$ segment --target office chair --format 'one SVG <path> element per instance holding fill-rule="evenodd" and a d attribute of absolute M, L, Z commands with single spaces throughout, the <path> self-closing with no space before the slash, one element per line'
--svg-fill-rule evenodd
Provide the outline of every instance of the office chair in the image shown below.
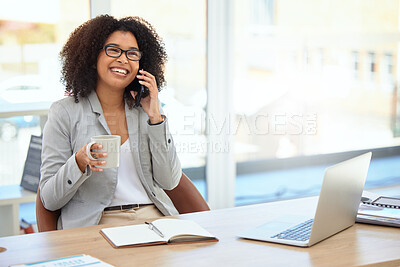
<path fill-rule="evenodd" d="M 188 177 L 182 172 L 182 175 L 179 183 L 177 187 L 172 190 L 165 190 L 166 194 L 169 196 L 178 212 L 181 214 L 195 212 L 206 211 L 210 210 L 208 205 L 197 189 Z M 54 211 L 50 211 L 45 208 L 40 198 L 40 192 L 39 187 L 37 191 L 36 206 L 36 215 L 38 231 L 41 232 L 57 230 L 57 221 L 60 214 L 60 210 Z"/>

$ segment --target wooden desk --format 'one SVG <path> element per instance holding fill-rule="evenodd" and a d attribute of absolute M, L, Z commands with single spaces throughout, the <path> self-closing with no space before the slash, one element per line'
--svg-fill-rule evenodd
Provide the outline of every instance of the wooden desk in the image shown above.
<path fill-rule="evenodd" d="M 8 250 L 0 254 L 0 266 L 7 266 L 11 264 L 24 263 L 86 253 L 116 266 L 288 266 L 352 266 L 374 264 L 388 266 L 400 266 L 400 229 L 387 227 L 358 224 L 309 248 L 302 248 L 262 242 L 246 240 L 236 238 L 235 234 L 249 228 L 263 223 L 269 219 L 279 216 L 286 212 L 291 212 L 299 214 L 313 214 L 316 206 L 317 197 L 308 198 L 241 207 L 182 215 L 177 217 L 194 220 L 219 238 L 220 242 L 153 246 L 115 249 L 99 234 L 99 230 L 105 226 L 95 226 L 51 232 L 0 238 L 0 247 L 4 247 Z"/>
<path fill-rule="evenodd" d="M 0 237 L 5 236 L 16 235 L 20 234 L 19 211 L 19 205 L 22 203 L 36 202 L 36 193 L 24 189 L 19 185 L 8 185 L 6 186 L 0 186 Z"/>

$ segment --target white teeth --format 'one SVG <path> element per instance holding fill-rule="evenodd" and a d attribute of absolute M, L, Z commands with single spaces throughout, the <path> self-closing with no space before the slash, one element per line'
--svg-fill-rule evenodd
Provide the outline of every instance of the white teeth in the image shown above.
<path fill-rule="evenodd" d="M 125 74 L 127 74 L 127 70 L 116 68 L 112 68 L 111 71 L 116 72 L 123 74 L 127 75 Z"/>

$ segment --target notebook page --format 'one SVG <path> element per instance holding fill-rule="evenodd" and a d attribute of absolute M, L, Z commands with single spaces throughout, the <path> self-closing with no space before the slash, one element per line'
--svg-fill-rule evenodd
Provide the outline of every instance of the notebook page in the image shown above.
<path fill-rule="evenodd" d="M 167 239 L 161 237 L 151 230 L 149 228 L 147 225 L 129 225 L 125 226 L 106 228 L 100 230 L 110 239 L 110 241 L 116 246 L 125 246 L 130 245 L 150 243 L 157 242 L 165 242 Z"/>
<path fill-rule="evenodd" d="M 152 222 L 164 235 L 168 241 L 171 237 L 183 235 L 203 236 L 206 237 L 216 237 L 210 233 L 199 225 L 193 221 L 188 220 L 176 219 L 159 219 Z"/>

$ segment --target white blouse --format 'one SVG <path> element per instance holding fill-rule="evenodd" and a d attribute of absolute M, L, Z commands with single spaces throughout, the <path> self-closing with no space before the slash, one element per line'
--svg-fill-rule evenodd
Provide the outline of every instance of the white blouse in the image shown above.
<path fill-rule="evenodd" d="M 120 158 L 120 165 L 118 169 L 118 180 L 114 197 L 110 205 L 110 206 L 114 206 L 130 204 L 148 204 L 153 203 L 148 196 L 140 180 L 135 167 L 133 155 L 130 146 L 129 138 L 121 145 Z"/>

